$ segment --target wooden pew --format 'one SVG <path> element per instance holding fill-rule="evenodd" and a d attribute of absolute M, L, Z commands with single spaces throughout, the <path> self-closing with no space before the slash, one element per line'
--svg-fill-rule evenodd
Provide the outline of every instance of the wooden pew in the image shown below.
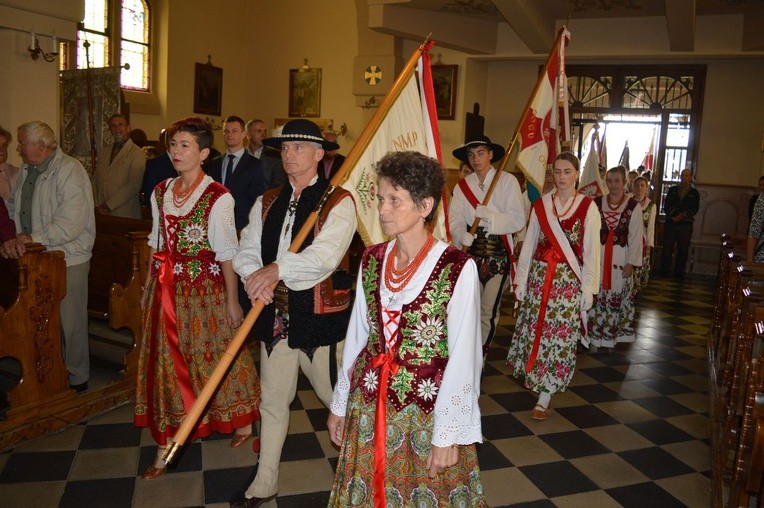
<path fill-rule="evenodd" d="M 760 355 L 751 361 L 750 374 L 746 389 L 745 407 L 741 425 L 740 437 L 735 456 L 735 465 L 729 491 L 728 507 L 749 508 L 751 497 L 757 497 L 761 507 L 764 502 L 762 498 L 762 479 L 764 475 L 764 368 L 762 364 L 764 358 Z"/>
<path fill-rule="evenodd" d="M 68 373 L 62 359 L 60 329 L 60 302 L 66 294 L 66 268 L 63 251 L 47 251 L 39 244 L 28 244 L 26 254 L 17 260 L 0 259 L 0 289 L 3 305 L 0 309 L 0 357 L 11 357 L 20 363 L 21 382 L 8 392 L 9 409 L 7 415 L 8 420 L 15 419 L 20 414 L 31 411 L 58 398 L 73 394 L 68 385 Z"/>
<path fill-rule="evenodd" d="M 88 280 L 88 312 L 92 319 L 108 320 L 110 326 L 115 330 L 126 328 L 132 333 L 134 340 L 124 360 L 124 374 L 134 375 L 137 370 L 138 351 L 135 345 L 140 339 L 142 323 L 142 312 L 140 308 L 141 288 L 147 274 L 149 250 L 147 239 L 151 226 L 150 221 L 108 216 L 97 214 L 96 219 L 96 235 Z"/>
<path fill-rule="evenodd" d="M 728 235 L 722 235 L 721 243 L 719 267 L 717 271 L 717 285 L 715 297 L 715 304 L 713 318 L 713 323 L 710 332 L 710 337 L 715 340 L 708 341 L 711 352 L 715 352 L 716 346 L 715 342 L 721 329 L 722 321 L 726 308 L 726 294 L 728 290 L 730 261 L 734 254 L 733 247 L 729 239 Z"/>
<path fill-rule="evenodd" d="M 30 246 L 29 253 L 17 261 L 4 260 L 0 265 L 0 303 L 6 310 L 0 310 L 0 357 L 9 356 L 19 362 L 22 374 L 22 381 L 8 392 L 9 406 L 6 421 L 0 421 L 0 451 L 19 442 L 78 422 L 86 416 L 102 412 L 133 400 L 139 348 L 134 347 L 141 334 L 142 314 L 140 307 L 141 285 L 145 279 L 148 261 L 147 237 L 151 222 L 97 215 L 97 231 L 89 277 L 89 316 L 108 320 L 111 328 L 129 328 L 133 338 L 127 349 L 121 378 L 112 384 L 77 395 L 68 386 L 68 374 L 61 358 L 59 304 L 65 293 L 66 269 L 62 252 L 44 252 L 42 245 Z M 33 348 L 36 329 L 31 322 L 32 311 L 41 305 L 33 299 L 40 298 L 36 284 L 40 274 L 50 277 L 58 270 L 61 274 L 61 294 L 48 297 L 44 303 L 51 313 L 43 328 L 51 330 L 46 343 L 53 344 L 51 351 L 39 359 L 30 357 L 30 353 L 18 348 Z M 31 374 L 42 368 L 43 379 Z M 15 283 L 6 284 L 6 279 Z"/>

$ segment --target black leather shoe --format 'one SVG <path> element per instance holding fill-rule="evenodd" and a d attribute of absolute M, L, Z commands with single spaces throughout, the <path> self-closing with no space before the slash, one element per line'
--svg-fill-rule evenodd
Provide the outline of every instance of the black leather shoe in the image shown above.
<path fill-rule="evenodd" d="M 88 383 L 86 380 L 86 382 L 78 384 L 72 385 L 74 384 L 70 384 L 69 387 L 74 390 L 79 394 L 84 392 L 88 390 Z"/>
<path fill-rule="evenodd" d="M 265 498 L 252 497 L 254 498 L 242 498 L 238 500 L 229 502 L 229 506 L 232 508 L 254 508 L 259 507 L 264 504 L 276 498 L 276 494 Z"/>

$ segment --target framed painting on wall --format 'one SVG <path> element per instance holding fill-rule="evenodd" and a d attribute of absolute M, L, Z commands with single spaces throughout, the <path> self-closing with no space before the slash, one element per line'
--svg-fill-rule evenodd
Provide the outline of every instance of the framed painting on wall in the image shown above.
<path fill-rule="evenodd" d="M 458 65 L 431 65 L 437 114 L 439 120 L 455 120 L 456 92 Z"/>
<path fill-rule="evenodd" d="M 212 65 L 211 63 L 203 64 L 196 62 L 195 67 L 194 90 L 194 100 L 193 113 L 217 116 L 221 116 L 222 102 L 222 81 L 223 69 Z"/>
<path fill-rule="evenodd" d="M 300 69 L 290 69 L 289 88 L 289 117 L 320 117 L 321 84 L 321 68 L 302 68 Z"/>

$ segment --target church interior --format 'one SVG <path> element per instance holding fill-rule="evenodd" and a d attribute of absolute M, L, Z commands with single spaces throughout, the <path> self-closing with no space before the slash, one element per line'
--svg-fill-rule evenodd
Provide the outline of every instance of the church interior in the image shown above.
<path fill-rule="evenodd" d="M 758 267 L 745 264 L 750 202 L 764 168 L 764 0 L 334 0 L 328 3 L 299 0 L 101 0 L 0 0 L 0 125 L 12 132 L 22 123 L 42 119 L 63 140 L 69 115 L 83 105 L 62 90 L 62 75 L 81 66 L 84 4 L 95 4 L 105 11 L 103 31 L 111 43 L 90 65 L 119 68 L 132 56 L 120 51 L 119 13 L 134 3 L 145 14 L 145 49 L 133 67 L 135 82 L 120 91 L 121 112 L 156 145 L 163 128 L 186 116 L 201 116 L 212 124 L 215 148 L 224 151 L 222 120 L 229 115 L 263 120 L 270 132 L 294 117 L 306 117 L 336 135 L 343 155 L 353 147 L 411 54 L 427 37 L 435 42 L 429 56 L 444 72 L 446 100 L 438 108 L 440 143 L 450 188 L 458 178 L 459 161 L 450 152 L 463 144 L 471 121 L 500 145 L 509 143 L 560 27 L 571 33 L 566 52 L 574 151 L 584 156 L 593 126 L 609 127 L 607 167 L 617 165 L 625 142 L 631 146 L 631 168 L 653 155 L 655 194 L 660 200 L 688 167 L 702 199 L 692 234 L 688 274 L 684 280 L 653 278 L 636 303 L 636 343 L 620 345 L 612 352 L 589 353 L 581 348 L 571 388 L 556 397 L 551 418 L 540 423 L 529 418 L 534 399 L 511 374 L 505 362 L 515 322 L 510 291 L 504 296 L 500 323 L 483 370 L 480 404 L 484 441 L 477 449 L 488 506 L 730 506 L 742 499 L 760 507 L 764 496 L 764 369 L 752 368 L 761 352 L 764 317 Z M 258 457 L 251 446 L 230 449 L 227 436 L 215 435 L 189 444 L 166 476 L 150 483 L 139 478 L 156 451 L 149 431 L 132 426 L 136 357 L 133 345 L 142 320 L 134 305 L 146 270 L 137 261 L 147 255 L 146 236 L 134 235 L 127 225 L 113 224 L 94 253 L 110 278 L 93 282 L 99 302 L 90 308 L 91 390 L 76 396 L 61 378 L 51 384 L 18 373 L 23 342 L 33 342 L 32 327 L 10 328 L 11 307 L 23 289 L 18 268 L 0 267 L 0 388 L 8 396 L 0 423 L 0 503 L 4 506 L 224 506 L 250 479 Z M 301 376 L 282 459 L 281 491 L 268 507 L 326 506 L 338 455 L 327 434 L 327 410 Z M 35 251 L 40 266 L 29 269 L 29 280 L 60 268 L 61 261 Z M 307 75 L 317 80 L 317 93 L 306 106 L 298 84 Z M 655 261 L 660 258 L 662 210 L 656 226 Z M 8 162 L 20 167 L 21 157 L 10 148 Z"/>

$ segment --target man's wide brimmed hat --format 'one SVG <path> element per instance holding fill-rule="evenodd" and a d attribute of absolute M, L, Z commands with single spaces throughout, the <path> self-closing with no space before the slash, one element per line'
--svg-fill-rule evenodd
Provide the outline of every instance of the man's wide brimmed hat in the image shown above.
<path fill-rule="evenodd" d="M 491 142 L 490 138 L 484 135 L 477 135 L 468 140 L 463 146 L 456 149 L 452 152 L 454 157 L 464 162 L 468 162 L 468 158 L 467 156 L 469 149 L 479 146 L 488 146 L 493 153 L 492 162 L 499 160 L 504 156 L 505 150 L 502 146 Z"/>
<path fill-rule="evenodd" d="M 274 148 L 280 149 L 283 142 L 294 141 L 306 141 L 320 144 L 324 150 L 337 150 L 340 146 L 335 142 L 326 141 L 322 136 L 319 127 L 312 121 L 305 119 L 296 119 L 288 122 L 284 125 L 280 135 L 263 139 L 262 143 L 267 146 Z"/>

